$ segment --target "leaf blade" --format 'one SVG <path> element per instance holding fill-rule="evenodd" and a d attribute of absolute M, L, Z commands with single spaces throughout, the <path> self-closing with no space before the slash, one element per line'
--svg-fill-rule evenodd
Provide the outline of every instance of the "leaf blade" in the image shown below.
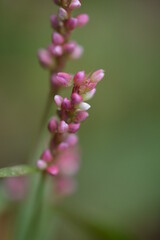
<path fill-rule="evenodd" d="M 16 166 L 3 168 L 0 169 L 0 178 L 11 177 L 22 176 L 34 173 L 39 171 L 36 167 L 29 165 L 20 165 Z"/>

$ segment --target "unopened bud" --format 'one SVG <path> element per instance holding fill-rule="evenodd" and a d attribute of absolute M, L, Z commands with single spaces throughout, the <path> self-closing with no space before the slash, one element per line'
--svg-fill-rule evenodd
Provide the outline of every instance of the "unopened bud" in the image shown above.
<path fill-rule="evenodd" d="M 51 162 L 53 159 L 53 157 L 50 150 L 48 149 L 47 149 L 42 153 L 41 158 L 41 159 L 47 162 Z"/>
<path fill-rule="evenodd" d="M 60 45 L 64 43 L 64 37 L 60 34 L 58 32 L 54 32 L 52 36 L 53 43 L 56 45 Z"/>
<path fill-rule="evenodd" d="M 79 0 L 72 0 L 69 6 L 70 9 L 73 10 L 77 8 L 81 7 L 81 4 Z"/>
<path fill-rule="evenodd" d="M 63 98 L 59 95 L 55 95 L 54 100 L 57 106 L 60 108 L 63 101 Z"/>
<path fill-rule="evenodd" d="M 63 21 L 67 19 L 68 19 L 68 14 L 66 10 L 64 8 L 60 7 L 59 10 L 58 15 L 59 19 Z"/>
<path fill-rule="evenodd" d="M 57 120 L 55 117 L 52 117 L 49 122 L 48 125 L 48 130 L 52 133 L 54 133 L 57 129 L 58 125 Z"/>
<path fill-rule="evenodd" d="M 82 46 L 78 45 L 77 44 L 70 56 L 71 59 L 79 59 L 83 53 L 83 51 L 84 51 Z"/>
<path fill-rule="evenodd" d="M 85 72 L 83 71 L 79 71 L 81 72 L 77 72 L 74 77 L 74 83 L 79 86 L 84 82 L 85 78 Z"/>
<path fill-rule="evenodd" d="M 69 146 L 73 146 L 77 144 L 78 140 L 78 138 L 76 134 L 69 134 L 66 140 L 66 142 L 67 142 Z"/>
<path fill-rule="evenodd" d="M 91 79 L 93 82 L 97 82 L 101 81 L 104 76 L 104 70 L 101 69 L 96 71 L 92 74 Z"/>
<path fill-rule="evenodd" d="M 78 111 L 76 114 L 76 115 L 74 119 L 75 122 L 81 122 L 85 120 L 86 120 L 86 117 L 87 119 L 89 115 L 88 112 L 84 111 Z"/>
<path fill-rule="evenodd" d="M 38 57 L 40 62 L 42 66 L 47 68 L 48 67 L 52 66 L 53 64 L 53 60 L 51 55 L 49 51 L 45 49 L 40 49 L 38 52 Z"/>
<path fill-rule="evenodd" d="M 52 165 L 47 168 L 47 172 L 54 176 L 58 175 L 59 171 L 59 169 L 56 165 Z"/>
<path fill-rule="evenodd" d="M 77 132 L 80 127 L 80 123 L 70 123 L 69 126 L 69 131 L 70 133 L 74 133 Z"/>
<path fill-rule="evenodd" d="M 81 102 L 78 107 L 80 110 L 85 111 L 89 110 L 91 106 L 87 103 L 85 102 Z"/>
<path fill-rule="evenodd" d="M 73 93 L 71 96 L 71 101 L 73 105 L 80 104 L 78 103 L 82 102 L 83 98 L 82 100 L 82 96 L 81 96 L 77 93 Z"/>
<path fill-rule="evenodd" d="M 81 14 L 77 16 L 78 23 L 76 24 L 80 27 L 81 27 L 87 24 L 89 20 L 89 16 L 86 14 Z"/>
<path fill-rule="evenodd" d="M 67 20 L 67 28 L 70 30 L 74 30 L 76 27 L 78 23 L 78 22 L 77 18 L 71 18 Z"/>
<path fill-rule="evenodd" d="M 45 170 L 47 168 L 47 164 L 43 159 L 42 161 L 41 159 L 37 161 L 37 167 L 41 170 Z"/>
<path fill-rule="evenodd" d="M 58 128 L 59 133 L 63 133 L 67 132 L 69 127 L 67 123 L 66 122 L 62 120 L 63 121 L 60 121 Z"/>
<path fill-rule="evenodd" d="M 89 100 L 94 96 L 96 92 L 96 88 L 93 88 L 91 91 L 87 92 L 86 93 L 82 95 L 84 101 L 88 101 Z"/>

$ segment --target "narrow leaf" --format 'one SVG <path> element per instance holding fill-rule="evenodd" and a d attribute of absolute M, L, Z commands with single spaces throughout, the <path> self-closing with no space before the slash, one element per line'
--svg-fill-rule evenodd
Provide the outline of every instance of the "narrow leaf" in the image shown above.
<path fill-rule="evenodd" d="M 39 170 L 36 167 L 28 165 L 18 165 L 20 166 L 16 166 L 3 168 L 0 169 L 0 178 L 10 177 L 19 176 L 27 175 L 33 173 L 37 172 Z"/>

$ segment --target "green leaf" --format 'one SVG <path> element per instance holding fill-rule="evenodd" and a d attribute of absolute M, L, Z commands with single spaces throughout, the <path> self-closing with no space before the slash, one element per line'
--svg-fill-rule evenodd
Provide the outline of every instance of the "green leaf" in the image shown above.
<path fill-rule="evenodd" d="M 17 176 L 21 176 L 31 174 L 36 172 L 39 170 L 36 167 L 28 165 L 18 165 L 20 166 L 16 166 L 3 168 L 0 169 L 0 178 L 11 177 Z"/>

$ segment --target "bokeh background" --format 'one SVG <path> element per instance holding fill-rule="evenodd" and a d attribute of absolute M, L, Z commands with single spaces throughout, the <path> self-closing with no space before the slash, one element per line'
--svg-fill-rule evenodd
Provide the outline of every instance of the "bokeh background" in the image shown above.
<path fill-rule="evenodd" d="M 90 21 L 86 27 L 75 31 L 72 37 L 86 48 L 83 57 L 78 61 L 73 61 L 68 63 L 66 70 L 73 72 L 84 69 L 89 72 L 101 68 L 105 69 L 105 79 L 99 84 L 96 95 L 91 103 L 90 117 L 83 125 L 79 133 L 83 159 L 82 167 L 77 177 L 79 188 L 75 194 L 64 201 L 64 206 L 107 230 L 120 231 L 135 237 L 132 239 L 160 239 L 160 113 L 159 109 L 160 103 L 160 21 L 159 17 L 160 7 L 159 1 L 149 0 L 144 1 L 138 0 L 89 0 L 83 2 L 82 8 L 75 13 L 84 12 L 89 13 Z M 38 48 L 46 47 L 51 38 L 51 30 L 49 22 L 49 16 L 58 10 L 51 1 L 41 0 L 0 0 L 0 117 L 0 163 L 1 167 L 27 162 L 32 147 L 35 141 L 45 106 L 48 92 L 48 73 L 39 66 L 36 56 Z M 72 223 L 68 223 L 64 218 L 59 227 L 58 239 L 73 240 L 71 239 L 82 240 L 94 239 L 87 233 Z M 121 239 L 117 235 L 116 240 Z M 10 227 L 8 223 L 8 232 Z"/>

